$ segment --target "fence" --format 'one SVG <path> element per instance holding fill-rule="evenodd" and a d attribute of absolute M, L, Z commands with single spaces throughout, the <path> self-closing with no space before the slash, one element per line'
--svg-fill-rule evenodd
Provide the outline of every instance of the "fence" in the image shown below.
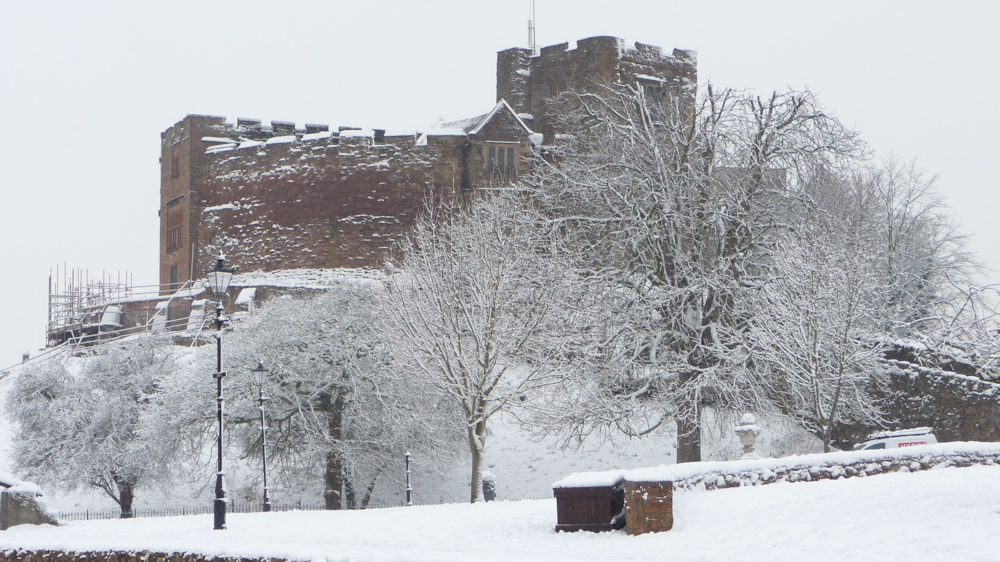
<path fill-rule="evenodd" d="M 212 514 L 214 507 L 210 504 L 205 506 L 157 509 L 133 509 L 131 517 L 136 518 L 140 517 L 146 518 Z M 121 518 L 121 512 L 117 510 L 86 510 L 82 511 L 56 511 L 56 518 L 61 521 L 104 520 Z M 294 504 L 272 504 L 271 512 L 288 511 L 326 511 L 326 506 L 322 503 L 310 504 L 298 502 Z M 227 507 L 227 513 L 257 513 L 263 511 L 261 503 L 248 504 L 241 504 L 229 503 Z M 399 507 L 405 507 L 403 501 L 393 503 L 371 501 L 365 509 L 379 509 Z M 501 501 L 511 501 L 549 499 L 550 496 L 531 497 L 501 498 Z M 425 502 L 415 501 L 413 505 L 439 505 L 450 502 Z"/>

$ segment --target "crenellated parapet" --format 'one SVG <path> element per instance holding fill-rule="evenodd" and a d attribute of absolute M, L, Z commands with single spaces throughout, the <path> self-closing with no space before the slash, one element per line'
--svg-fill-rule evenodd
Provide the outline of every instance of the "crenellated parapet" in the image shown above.
<path fill-rule="evenodd" d="M 532 55 L 530 49 L 516 48 L 500 51 L 497 56 L 497 98 L 508 100 L 518 113 L 531 123 L 534 130 L 543 134 L 546 143 L 551 142 L 557 132 L 555 123 L 546 110 L 547 100 L 567 91 L 593 91 L 601 85 L 619 83 L 643 87 L 658 92 L 662 99 L 679 100 L 682 105 L 693 107 L 697 84 L 697 56 L 695 51 L 675 49 L 668 56 L 661 47 L 640 43 L 629 46 L 624 40 L 614 37 L 601 36 L 578 40 L 573 50 L 567 42 L 543 47 L 538 55 Z"/>

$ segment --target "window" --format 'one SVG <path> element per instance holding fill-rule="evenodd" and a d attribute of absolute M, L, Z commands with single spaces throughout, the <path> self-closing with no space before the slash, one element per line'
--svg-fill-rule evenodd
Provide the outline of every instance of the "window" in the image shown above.
<path fill-rule="evenodd" d="M 171 252 L 180 248 L 183 246 L 183 211 L 184 207 L 181 205 L 175 205 L 167 208 L 166 215 L 166 251 Z"/>
<path fill-rule="evenodd" d="M 516 151 L 514 147 L 504 147 L 488 146 L 487 168 L 492 168 L 511 169 L 516 167 Z"/>
<path fill-rule="evenodd" d="M 179 282 L 178 277 L 178 268 L 176 265 L 172 265 L 170 271 L 170 288 L 171 292 L 177 292 Z"/>
<path fill-rule="evenodd" d="M 180 176 L 180 148 L 175 148 L 172 153 L 171 178 L 176 178 Z"/>

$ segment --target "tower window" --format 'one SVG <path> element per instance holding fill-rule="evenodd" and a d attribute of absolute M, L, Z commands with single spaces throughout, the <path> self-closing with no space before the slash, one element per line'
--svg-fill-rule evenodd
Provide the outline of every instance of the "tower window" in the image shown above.
<path fill-rule="evenodd" d="M 181 248 L 183 244 L 183 205 L 175 205 L 167 208 L 166 213 L 166 251 L 170 252 Z"/>
<path fill-rule="evenodd" d="M 172 151 L 171 168 L 171 178 L 176 178 L 180 176 L 180 148 L 176 148 Z"/>

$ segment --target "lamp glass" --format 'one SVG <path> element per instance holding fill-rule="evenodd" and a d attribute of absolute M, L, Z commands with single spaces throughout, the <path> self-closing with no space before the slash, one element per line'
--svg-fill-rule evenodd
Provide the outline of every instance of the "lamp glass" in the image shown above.
<path fill-rule="evenodd" d="M 219 256 L 213 269 L 206 271 L 206 275 L 213 294 L 221 295 L 226 293 L 235 270 L 234 268 L 226 267 L 224 256 Z"/>
<path fill-rule="evenodd" d="M 258 386 L 262 388 L 267 376 L 269 369 L 265 368 L 259 360 L 258 366 L 251 370 L 253 375 L 254 381 Z"/>

